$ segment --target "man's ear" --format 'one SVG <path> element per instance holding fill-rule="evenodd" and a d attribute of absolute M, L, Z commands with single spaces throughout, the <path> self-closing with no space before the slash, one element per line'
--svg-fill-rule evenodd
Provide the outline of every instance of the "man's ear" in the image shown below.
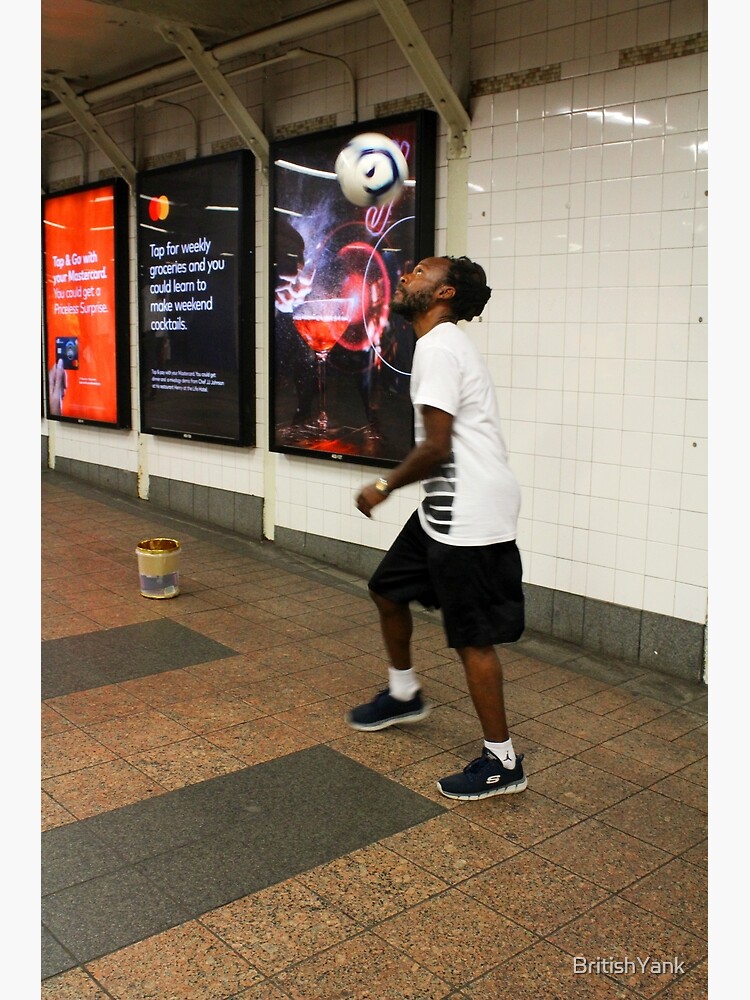
<path fill-rule="evenodd" d="M 448 285 L 442 285 L 438 292 L 438 298 L 454 298 L 456 290 L 455 287 Z"/>

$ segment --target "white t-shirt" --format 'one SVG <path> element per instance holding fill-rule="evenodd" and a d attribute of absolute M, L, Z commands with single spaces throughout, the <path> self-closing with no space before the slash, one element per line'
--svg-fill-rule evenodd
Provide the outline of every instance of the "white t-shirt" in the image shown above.
<path fill-rule="evenodd" d="M 413 361 L 410 388 L 415 417 L 415 440 L 418 445 L 426 437 L 420 408 L 426 404 L 453 415 L 452 455 L 434 476 L 421 482 L 426 494 L 419 509 L 422 526 L 430 537 L 451 545 L 486 545 L 515 539 L 520 502 L 520 488 L 507 463 L 507 452 L 501 430 L 495 390 L 488 370 L 478 350 L 464 331 L 454 323 L 446 322 L 438 325 L 417 340 Z"/>

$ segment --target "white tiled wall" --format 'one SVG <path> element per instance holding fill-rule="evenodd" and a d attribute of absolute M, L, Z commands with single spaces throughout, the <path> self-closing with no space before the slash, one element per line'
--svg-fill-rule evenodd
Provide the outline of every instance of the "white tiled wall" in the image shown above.
<path fill-rule="evenodd" d="M 513 467 L 524 489 L 519 538 L 528 583 L 701 623 L 707 618 L 707 55 L 697 54 L 619 68 L 619 50 L 706 31 L 707 13 L 704 0 L 524 0 L 474 0 L 472 10 L 472 81 L 561 63 L 560 81 L 483 95 L 472 100 L 472 153 L 469 171 L 467 253 L 485 265 L 494 292 L 482 320 L 469 326 L 493 372 Z M 57 455 L 135 471 L 144 455 L 149 474 L 273 498 L 269 521 L 275 525 L 384 550 L 418 500 L 418 487 L 404 489 L 367 520 L 354 510 L 354 493 L 374 473 L 371 468 L 265 453 L 267 386 L 264 250 L 268 192 L 257 174 L 258 325 L 257 370 L 258 447 L 246 450 L 148 437 L 138 454 L 138 434 L 55 425 Z M 233 84 L 255 118 L 269 130 L 323 115 L 334 115 L 340 125 L 353 119 L 350 92 L 340 64 L 312 57 L 280 64 L 264 85 L 260 72 L 237 77 Z M 303 42 L 306 48 L 342 57 L 355 69 L 360 120 L 374 117 L 376 106 L 423 90 L 378 16 Z M 194 156 L 196 133 L 189 114 L 158 105 L 141 116 L 136 140 L 132 110 L 105 122 L 114 139 L 136 160 L 182 148 Z M 211 100 L 196 89 L 179 99 L 200 121 L 199 152 L 204 156 L 233 130 Z M 450 44 L 448 2 L 408 5 L 447 72 Z M 48 147 L 48 180 L 80 175 L 81 155 L 71 141 L 53 140 Z M 445 252 L 446 143 L 443 125 L 439 126 L 436 252 Z M 133 299 L 132 374 L 136 428 L 137 404 L 135 306 Z M 107 165 L 94 151 L 89 156 L 90 181 Z"/>

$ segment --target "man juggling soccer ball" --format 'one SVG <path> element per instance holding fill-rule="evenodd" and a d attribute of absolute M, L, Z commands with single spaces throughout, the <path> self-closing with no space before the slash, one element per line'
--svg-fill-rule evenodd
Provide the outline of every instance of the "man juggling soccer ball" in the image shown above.
<path fill-rule="evenodd" d="M 525 626 L 521 558 L 515 542 L 521 492 L 507 461 L 494 386 L 481 355 L 457 322 L 479 316 L 491 295 L 483 268 L 465 257 L 429 257 L 400 278 L 390 309 L 410 321 L 417 337 L 411 379 L 416 444 L 403 461 L 384 478 L 362 488 L 355 503 L 366 517 L 395 490 L 421 480 L 425 496 L 369 580 L 370 594 L 378 610 L 385 648 L 390 661 L 388 686 L 371 701 L 348 712 L 348 725 L 365 732 L 426 719 L 432 707 L 424 698 L 411 659 L 412 601 L 441 610 L 448 647 L 455 648 L 464 668 L 468 687 L 485 738 L 481 754 L 460 772 L 438 780 L 438 790 L 447 797 L 464 800 L 521 792 L 527 787 L 521 755 L 516 756 L 509 733 L 504 704 L 502 668 L 494 646 L 519 640 Z"/>

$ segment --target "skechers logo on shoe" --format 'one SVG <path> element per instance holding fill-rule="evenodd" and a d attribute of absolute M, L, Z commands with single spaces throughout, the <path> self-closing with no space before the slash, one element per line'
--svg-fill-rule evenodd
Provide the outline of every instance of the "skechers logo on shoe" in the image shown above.
<path fill-rule="evenodd" d="M 487 785 L 498 783 L 501 777 L 498 773 L 497 775 L 493 775 L 489 776 L 486 780 Z"/>

